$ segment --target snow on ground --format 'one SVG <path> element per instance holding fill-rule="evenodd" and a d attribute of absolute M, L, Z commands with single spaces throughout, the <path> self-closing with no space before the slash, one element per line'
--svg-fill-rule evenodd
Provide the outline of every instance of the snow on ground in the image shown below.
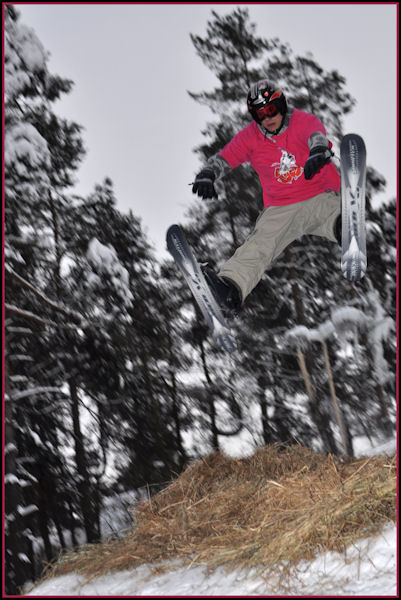
<path fill-rule="evenodd" d="M 350 548 L 343 554 L 330 552 L 323 554 L 312 561 L 302 561 L 285 585 L 279 586 L 273 577 L 265 579 L 254 570 L 248 572 L 240 571 L 229 572 L 220 569 L 209 573 L 205 567 L 197 565 L 183 566 L 161 574 L 152 573 L 150 566 L 146 565 L 133 569 L 110 574 L 85 582 L 85 578 L 74 573 L 50 579 L 39 585 L 25 595 L 42 597 L 65 596 L 69 597 L 88 596 L 173 596 L 217 596 L 308 596 L 379 597 L 398 597 L 397 560 L 397 529 L 395 525 L 386 525 L 378 536 L 360 541 Z M 392 454 L 396 449 L 396 440 L 391 440 L 386 443 L 369 449 L 361 440 L 356 454 L 367 456 L 377 454 Z"/>
<path fill-rule="evenodd" d="M 131 571 L 127 570 L 106 575 L 85 583 L 85 578 L 74 574 L 70 574 L 54 578 L 42 583 L 27 595 L 32 596 L 134 596 L 224 596 L 277 595 L 284 596 L 305 595 L 320 596 L 329 595 L 349 597 L 356 596 L 397 596 L 397 536 L 396 527 L 387 525 L 378 537 L 365 540 L 348 549 L 345 555 L 334 553 L 327 553 L 312 561 L 302 561 L 298 566 L 296 574 L 292 576 L 285 587 L 275 587 L 273 578 L 266 581 L 254 571 L 246 572 L 227 572 L 221 569 L 208 573 L 205 567 L 199 566 L 182 567 L 162 574 L 153 574 L 148 566 L 142 566 Z"/>

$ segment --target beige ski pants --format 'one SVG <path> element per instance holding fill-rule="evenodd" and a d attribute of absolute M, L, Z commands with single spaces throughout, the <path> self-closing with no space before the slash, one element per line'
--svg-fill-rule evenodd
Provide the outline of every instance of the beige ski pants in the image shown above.
<path fill-rule="evenodd" d="M 234 254 L 220 269 L 219 275 L 233 280 L 241 290 L 243 300 L 259 282 L 265 270 L 284 250 L 290 243 L 304 235 L 315 235 L 324 237 L 332 241 L 336 241 L 334 233 L 334 224 L 341 211 L 341 198 L 339 192 L 329 191 L 304 201 L 284 206 L 272 206 L 266 207 L 257 219 L 254 230 L 242 246 L 238 248 Z"/>

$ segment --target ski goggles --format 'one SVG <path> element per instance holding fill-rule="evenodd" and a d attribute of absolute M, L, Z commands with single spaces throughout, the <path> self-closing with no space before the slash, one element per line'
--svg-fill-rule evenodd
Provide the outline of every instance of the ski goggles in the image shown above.
<path fill-rule="evenodd" d="M 261 121 L 267 117 L 272 117 L 276 116 L 279 112 L 279 110 L 275 104 L 271 103 L 270 103 L 265 106 L 255 111 L 257 118 Z"/>

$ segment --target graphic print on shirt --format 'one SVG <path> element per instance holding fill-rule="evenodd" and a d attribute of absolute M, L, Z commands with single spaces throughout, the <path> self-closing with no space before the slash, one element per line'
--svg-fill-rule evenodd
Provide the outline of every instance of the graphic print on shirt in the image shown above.
<path fill-rule="evenodd" d="M 291 184 L 301 176 L 303 171 L 303 168 L 297 165 L 296 162 L 295 156 L 285 150 L 281 149 L 280 148 L 282 155 L 279 163 L 273 163 L 272 166 L 275 167 L 274 174 L 277 180 L 282 183 Z"/>

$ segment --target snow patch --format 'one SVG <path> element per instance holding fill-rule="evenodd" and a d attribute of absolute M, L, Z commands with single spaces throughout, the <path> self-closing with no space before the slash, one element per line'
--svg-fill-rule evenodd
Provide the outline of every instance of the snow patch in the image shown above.
<path fill-rule="evenodd" d="M 161 574 L 154 574 L 149 565 L 106 575 L 87 582 L 85 576 L 70 574 L 53 578 L 40 584 L 26 595 L 47 596 L 70 595 L 103 596 L 197 596 L 259 595 L 280 596 L 294 594 L 319 596 L 331 594 L 337 596 L 376 596 L 397 595 L 397 535 L 395 526 L 389 525 L 383 529 L 379 536 L 359 542 L 342 554 L 331 552 L 322 555 L 311 561 L 302 561 L 293 571 L 293 575 L 286 583 L 285 587 L 281 586 L 274 577 L 264 578 L 254 570 L 228 572 L 222 569 L 209 572 L 205 566 L 194 565 L 189 567 L 182 566 Z"/>

